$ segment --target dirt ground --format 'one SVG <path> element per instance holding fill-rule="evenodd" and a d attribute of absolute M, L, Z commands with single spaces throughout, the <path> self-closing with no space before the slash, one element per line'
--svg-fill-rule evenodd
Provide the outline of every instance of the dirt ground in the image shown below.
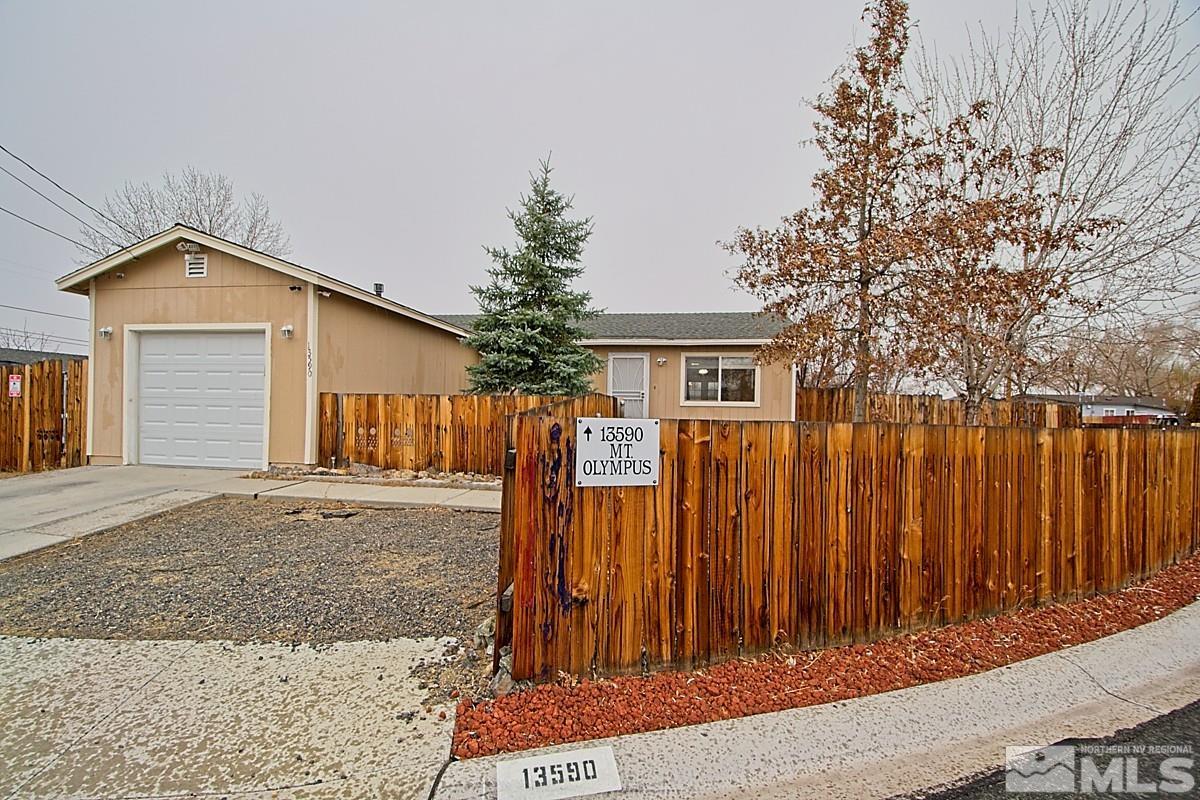
<path fill-rule="evenodd" d="M 344 641 L 453 636 L 466 646 L 453 667 L 424 676 L 431 685 L 476 694 L 487 657 L 472 648 L 473 630 L 494 608 L 499 515 L 438 509 L 346 509 L 341 506 L 218 498 L 0 563 L 0 633 L 23 636 L 116 639 L 171 639 L 329 643 Z M 354 513 L 346 518 L 326 517 L 323 512 Z"/>

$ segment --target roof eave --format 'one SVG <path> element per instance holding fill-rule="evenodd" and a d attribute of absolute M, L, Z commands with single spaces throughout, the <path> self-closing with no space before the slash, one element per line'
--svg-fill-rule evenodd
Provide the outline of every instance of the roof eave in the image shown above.
<path fill-rule="evenodd" d="M 656 345 L 661 346 L 761 346 L 768 343 L 770 339 L 734 339 L 712 338 L 702 339 L 684 338 L 630 338 L 598 337 L 580 340 L 580 344 L 586 346 Z"/>

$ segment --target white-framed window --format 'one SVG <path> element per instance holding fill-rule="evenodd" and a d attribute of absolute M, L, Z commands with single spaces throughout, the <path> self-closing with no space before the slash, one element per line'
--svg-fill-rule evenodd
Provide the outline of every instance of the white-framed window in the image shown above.
<path fill-rule="evenodd" d="M 1105 408 L 1103 414 L 1106 417 L 1115 416 L 1116 412 L 1114 408 Z"/>
<path fill-rule="evenodd" d="M 205 278 L 207 275 L 207 254 L 197 253 L 187 253 L 184 255 L 185 265 L 185 278 Z"/>
<path fill-rule="evenodd" d="M 757 406 L 760 402 L 761 370 L 751 355 L 684 354 L 682 361 L 682 379 L 681 404 L 686 405 L 726 405 Z"/>

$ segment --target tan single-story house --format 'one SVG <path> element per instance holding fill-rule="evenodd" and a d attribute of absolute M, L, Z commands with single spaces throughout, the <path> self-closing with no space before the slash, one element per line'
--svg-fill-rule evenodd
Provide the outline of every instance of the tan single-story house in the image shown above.
<path fill-rule="evenodd" d="M 91 464 L 152 464 L 259 469 L 268 464 L 316 464 L 317 457 L 319 392 L 459 393 L 466 385 L 466 366 L 478 358 L 460 342 L 466 331 L 382 296 L 382 284 L 372 293 L 315 271 L 185 226 L 180 224 L 60 278 L 58 289 L 89 296 L 90 308 L 87 452 Z"/>
<path fill-rule="evenodd" d="M 87 453 L 89 464 L 147 464 L 254 469 L 272 465 L 317 463 L 320 392 L 457 394 L 468 386 L 466 367 L 479 359 L 464 343 L 473 316 L 432 316 L 384 297 L 381 283 L 373 293 L 313 270 L 180 224 L 70 273 L 57 280 L 58 289 L 88 296 L 90 305 Z M 789 365 L 757 364 L 754 352 L 774 334 L 777 325 L 752 313 L 604 314 L 585 323 L 586 341 L 606 365 L 595 379 L 596 389 L 622 398 L 626 416 L 788 420 L 794 418 L 795 374 Z"/>
<path fill-rule="evenodd" d="M 683 419 L 795 420 L 795 372 L 788 363 L 756 363 L 756 351 L 777 333 L 781 324 L 753 312 L 704 312 L 700 313 L 605 313 L 580 323 L 588 337 L 580 342 L 594 351 L 605 365 L 593 380 L 596 390 L 624 399 L 625 416 Z M 442 319 L 469 330 L 478 315 L 441 315 Z"/>

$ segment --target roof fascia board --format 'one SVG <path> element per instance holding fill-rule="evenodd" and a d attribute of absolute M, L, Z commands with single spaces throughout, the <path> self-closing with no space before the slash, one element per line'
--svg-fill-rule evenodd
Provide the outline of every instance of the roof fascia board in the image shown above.
<path fill-rule="evenodd" d="M 675 339 L 653 338 L 596 338 L 579 340 L 580 344 L 586 346 L 621 346 L 628 345 L 632 346 L 649 345 L 694 347 L 692 346 L 760 346 L 768 343 L 770 339 Z"/>

